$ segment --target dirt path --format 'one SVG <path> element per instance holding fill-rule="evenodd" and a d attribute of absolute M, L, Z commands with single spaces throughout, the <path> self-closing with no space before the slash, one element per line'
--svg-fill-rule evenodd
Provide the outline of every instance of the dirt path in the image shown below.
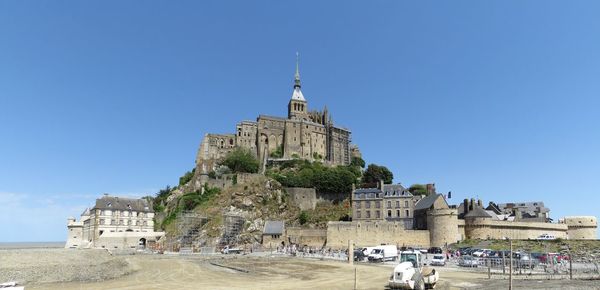
<path fill-rule="evenodd" d="M 353 266 L 340 262 L 292 258 L 258 257 L 214 258 L 209 260 L 197 257 L 133 256 L 126 258 L 135 270 L 132 274 L 115 279 L 102 282 L 78 283 L 74 282 L 32 285 L 26 289 L 91 289 L 235 289 L 354 289 L 355 268 L 357 279 L 357 289 L 385 289 L 387 280 L 392 270 L 393 265 L 384 265 L 362 264 Z M 506 280 L 487 280 L 487 275 L 466 270 L 439 267 L 440 281 L 435 289 L 507 289 L 508 284 Z M 547 281 L 530 280 L 526 281 L 515 281 L 513 289 L 600 289 L 599 281 Z"/>

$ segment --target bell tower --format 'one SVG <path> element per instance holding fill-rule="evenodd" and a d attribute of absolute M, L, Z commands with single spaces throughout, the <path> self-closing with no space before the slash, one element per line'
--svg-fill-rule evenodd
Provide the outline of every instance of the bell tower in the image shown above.
<path fill-rule="evenodd" d="M 309 120 L 308 114 L 308 110 L 307 103 L 301 91 L 301 84 L 299 70 L 299 56 L 296 52 L 297 59 L 296 60 L 296 68 L 293 93 L 288 105 L 288 119 Z"/>

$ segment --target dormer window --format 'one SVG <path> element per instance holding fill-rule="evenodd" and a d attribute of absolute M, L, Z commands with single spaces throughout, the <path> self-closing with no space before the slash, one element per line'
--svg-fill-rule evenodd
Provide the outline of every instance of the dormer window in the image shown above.
<path fill-rule="evenodd" d="M 110 202 L 108 202 L 107 205 L 107 207 L 112 207 L 112 203 Z"/>

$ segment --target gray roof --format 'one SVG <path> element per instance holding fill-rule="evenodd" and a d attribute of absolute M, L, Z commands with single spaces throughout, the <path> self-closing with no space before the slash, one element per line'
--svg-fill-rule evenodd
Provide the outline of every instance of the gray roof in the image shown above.
<path fill-rule="evenodd" d="M 377 188 L 359 188 L 354 191 L 355 194 L 366 193 L 381 193 L 382 191 Z"/>
<path fill-rule="evenodd" d="M 144 199 L 139 199 L 118 197 L 106 195 L 101 198 L 96 199 L 96 203 L 93 209 L 99 209 L 122 210 L 128 210 L 142 212 L 153 212 L 152 206 L 148 200 Z"/>
<path fill-rule="evenodd" d="M 479 207 L 475 207 L 475 208 L 467 213 L 464 217 L 476 217 L 491 218 L 492 216 L 487 212 L 483 209 Z"/>
<path fill-rule="evenodd" d="M 284 222 L 282 221 L 266 221 L 264 227 L 263 234 L 268 235 L 282 235 L 284 231 Z"/>
<path fill-rule="evenodd" d="M 435 202 L 438 197 L 442 197 L 443 198 L 441 194 L 431 194 L 420 200 L 419 200 L 415 206 L 415 210 L 429 209 Z"/>
<path fill-rule="evenodd" d="M 398 184 L 384 184 L 383 189 L 384 195 L 387 196 L 401 196 L 412 197 L 413 195 L 405 188 L 402 185 Z"/>
<path fill-rule="evenodd" d="M 549 212 L 549 209 L 545 207 L 543 202 L 539 201 L 534 201 L 536 202 L 529 202 L 507 203 L 501 203 L 497 204 L 498 208 L 503 212 L 512 212 L 513 209 L 517 208 L 521 210 L 522 212 L 526 212 L 535 213 L 537 209 L 539 212 L 544 213 Z"/>

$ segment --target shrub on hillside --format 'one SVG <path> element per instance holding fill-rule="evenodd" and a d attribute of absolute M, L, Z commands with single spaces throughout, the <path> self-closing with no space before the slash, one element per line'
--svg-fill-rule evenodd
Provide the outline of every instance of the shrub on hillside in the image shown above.
<path fill-rule="evenodd" d="M 259 163 L 258 161 L 249 150 L 239 148 L 230 152 L 225 158 L 221 164 L 226 166 L 236 173 L 257 173 L 259 168 Z"/>

